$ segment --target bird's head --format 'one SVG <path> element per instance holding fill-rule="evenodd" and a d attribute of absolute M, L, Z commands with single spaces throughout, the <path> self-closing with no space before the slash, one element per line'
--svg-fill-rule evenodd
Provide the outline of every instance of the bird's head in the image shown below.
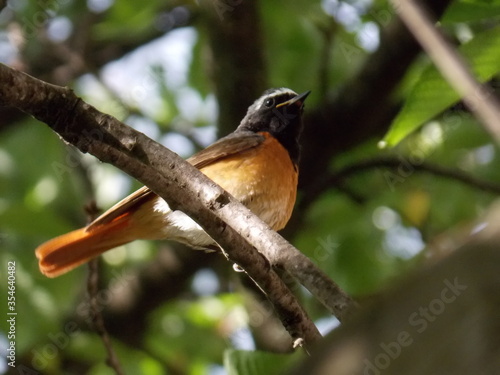
<path fill-rule="evenodd" d="M 267 132 L 276 138 L 288 151 L 292 160 L 297 163 L 299 157 L 300 149 L 298 141 L 302 130 L 302 115 L 304 107 L 304 102 L 310 91 L 299 94 L 287 88 L 280 88 L 276 89 L 269 89 L 249 107 L 246 115 L 241 122 L 238 128 L 239 131 Z"/>

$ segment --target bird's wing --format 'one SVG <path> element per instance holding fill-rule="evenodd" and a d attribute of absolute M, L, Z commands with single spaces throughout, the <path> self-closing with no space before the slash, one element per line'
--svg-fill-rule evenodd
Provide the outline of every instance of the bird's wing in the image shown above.
<path fill-rule="evenodd" d="M 252 148 L 256 147 L 262 143 L 265 139 L 263 135 L 247 131 L 237 131 L 221 139 L 204 149 L 200 151 L 188 159 L 187 161 L 198 169 L 201 169 L 215 162 L 228 156 L 243 152 Z"/>
<path fill-rule="evenodd" d="M 251 132 L 242 131 L 232 133 L 216 142 L 186 160 L 195 167 L 200 169 L 226 157 L 232 155 L 245 151 L 258 146 L 266 139 L 263 135 Z M 91 223 L 86 229 L 88 231 L 92 230 L 99 226 L 111 222 L 121 216 L 132 212 L 138 207 L 148 201 L 157 197 L 157 195 L 147 187 L 144 186 L 114 205 Z"/>
<path fill-rule="evenodd" d="M 109 209 L 102 214 L 100 216 L 87 226 L 86 231 L 92 231 L 97 227 L 109 223 L 125 214 L 133 212 L 134 210 L 145 202 L 157 196 L 148 188 L 149 187 L 144 186 L 134 192 L 117 203 Z"/>

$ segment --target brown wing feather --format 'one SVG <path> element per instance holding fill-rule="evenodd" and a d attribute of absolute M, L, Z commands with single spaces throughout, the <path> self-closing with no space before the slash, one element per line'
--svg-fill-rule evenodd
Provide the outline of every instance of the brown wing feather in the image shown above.
<path fill-rule="evenodd" d="M 201 169 L 223 158 L 249 149 L 257 146 L 265 140 L 264 136 L 251 132 L 235 132 L 223 138 L 192 156 L 187 161 L 198 169 Z M 95 220 L 85 229 L 88 231 L 96 227 L 110 222 L 128 212 L 135 211 L 133 209 L 158 196 L 146 186 L 139 189 L 114 205 Z"/>
<path fill-rule="evenodd" d="M 197 168 L 200 169 L 217 161 L 223 158 L 255 147 L 261 144 L 265 139 L 265 137 L 259 134 L 248 131 L 240 131 L 231 134 L 223 138 L 197 153 L 188 159 L 186 160 Z"/>
<path fill-rule="evenodd" d="M 157 196 L 148 187 L 144 186 L 142 187 L 120 201 L 102 214 L 91 223 L 90 223 L 86 229 L 88 231 L 93 229 L 104 224 L 108 223 L 121 216 L 127 212 L 133 211 L 134 206 L 138 206 L 149 200 Z"/>

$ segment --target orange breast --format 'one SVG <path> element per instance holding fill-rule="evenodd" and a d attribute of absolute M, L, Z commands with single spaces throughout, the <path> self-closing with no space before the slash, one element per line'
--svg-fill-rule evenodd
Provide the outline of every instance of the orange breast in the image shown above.
<path fill-rule="evenodd" d="M 202 172 L 230 193 L 275 230 L 282 229 L 289 220 L 295 203 L 298 177 L 297 167 L 293 164 L 286 149 L 273 137 L 268 133 L 261 133 L 266 139 L 260 146 L 231 156 L 202 168 Z"/>

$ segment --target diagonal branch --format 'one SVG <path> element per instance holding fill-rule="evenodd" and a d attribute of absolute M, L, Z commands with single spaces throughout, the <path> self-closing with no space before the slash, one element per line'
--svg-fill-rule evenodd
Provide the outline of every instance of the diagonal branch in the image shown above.
<path fill-rule="evenodd" d="M 302 197 L 309 197 L 314 186 L 322 179 L 331 164 L 332 159 L 357 145 L 383 135 L 401 106 L 395 99 L 394 93 L 410 66 L 421 51 L 420 47 L 401 20 L 391 11 L 382 11 L 380 15 L 372 13 L 381 25 L 380 47 L 368 57 L 358 73 L 339 88 L 333 98 L 329 98 L 317 108 L 305 113 L 305 125 L 302 140 L 303 150 L 300 169 L 299 185 Z M 307 205 L 301 204 L 294 213 L 284 232 L 287 237 L 292 236 L 301 225 Z M 425 0 L 426 4 L 438 19 L 451 1 L 451 0 Z M 352 45 L 348 52 L 338 58 L 350 59 L 352 55 L 362 52 Z M 329 147 L 317 147 L 326 143 Z"/>
<path fill-rule="evenodd" d="M 307 345 L 318 339 L 320 334 L 303 309 L 270 265 L 280 265 L 296 277 L 324 304 L 342 320 L 353 305 L 351 299 L 332 281 L 314 266 L 312 262 L 221 188 L 188 163 L 167 149 L 112 117 L 102 113 L 75 96 L 71 90 L 46 83 L 0 64 L 0 105 L 9 105 L 19 108 L 46 123 L 66 141 L 73 144 L 82 151 L 90 153 L 104 162 L 111 163 L 148 186 L 168 202 L 173 210 L 181 210 L 194 219 L 227 251 L 227 257 L 243 268 L 264 292 L 273 304 L 282 322 L 293 338 L 304 338 Z M 326 296 L 324 291 L 335 294 Z"/>
<path fill-rule="evenodd" d="M 418 1 L 412 0 L 401 1 L 392 0 L 393 5 L 397 10 L 401 18 L 422 46 L 450 86 L 463 97 L 464 101 L 467 106 L 483 124 L 496 141 L 500 143 L 500 104 L 489 87 L 478 82 L 463 58 L 445 38 L 433 24 L 432 17 Z"/>
<path fill-rule="evenodd" d="M 381 14 L 382 29 L 380 47 L 368 57 L 358 73 L 339 88 L 334 98 L 326 100 L 321 106 L 312 111 L 306 111 L 304 132 L 302 137 L 303 151 L 301 174 L 299 182 L 304 191 L 304 196 L 309 193 L 308 188 L 326 172 L 333 157 L 342 153 L 357 145 L 374 137 L 383 135 L 392 119 L 397 113 L 399 106 L 394 99 L 394 93 L 409 67 L 421 51 L 420 47 L 406 27 L 393 13 Z M 451 1 L 447 0 L 426 0 L 426 4 L 438 18 Z M 349 61 L 353 56 L 362 52 L 354 46 L 344 54 L 337 57 Z M 318 147 L 326 142 L 329 147 Z"/>

